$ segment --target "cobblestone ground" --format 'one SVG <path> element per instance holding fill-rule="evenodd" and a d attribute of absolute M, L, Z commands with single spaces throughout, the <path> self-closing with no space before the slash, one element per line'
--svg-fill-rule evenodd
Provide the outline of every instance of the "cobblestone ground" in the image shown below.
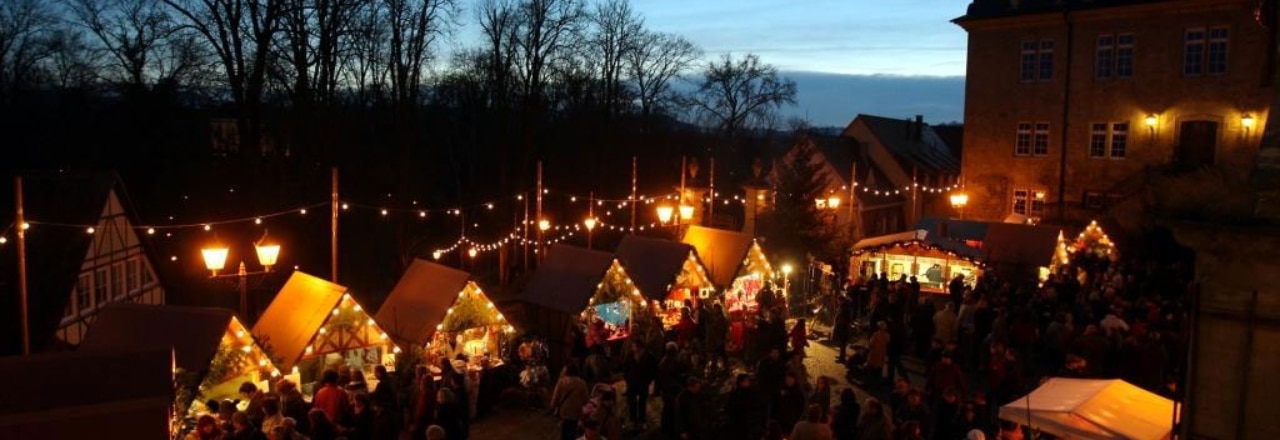
<path fill-rule="evenodd" d="M 510 439 L 553 440 L 558 438 L 558 421 L 547 413 L 523 409 L 500 408 L 484 418 L 473 423 L 471 438 L 477 440 L 506 440 Z M 827 340 L 828 329 L 819 326 L 813 330 L 818 339 L 811 341 L 806 353 L 805 364 L 813 380 L 822 375 L 831 379 L 833 386 L 833 401 L 838 399 L 838 395 L 845 388 L 853 388 L 861 401 L 871 396 L 859 383 L 851 383 L 847 380 L 845 366 L 837 362 L 838 349 Z M 912 382 L 918 386 L 923 386 L 923 366 L 912 357 L 905 357 L 904 362 L 910 373 Z M 649 426 L 656 428 L 660 419 L 661 406 L 660 399 L 654 397 L 649 404 Z M 628 440 L 662 439 L 661 435 L 651 430 L 643 433 L 629 433 Z M 866 346 L 865 336 L 854 343 Z M 619 408 L 622 413 L 626 408 Z"/>

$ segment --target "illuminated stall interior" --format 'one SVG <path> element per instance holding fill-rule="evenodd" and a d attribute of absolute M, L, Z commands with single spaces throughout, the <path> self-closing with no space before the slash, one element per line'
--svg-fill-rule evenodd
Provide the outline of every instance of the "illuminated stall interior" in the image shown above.
<path fill-rule="evenodd" d="M 635 236 L 625 236 L 615 252 L 627 269 L 628 275 L 649 305 L 650 310 L 661 318 L 664 326 L 668 328 L 675 326 L 681 318 L 681 310 L 687 301 L 697 306 L 712 298 L 715 289 L 694 248 L 687 244 L 669 240 Z"/>
<path fill-rule="evenodd" d="M 253 336 L 229 310 L 213 308 L 143 305 L 121 303 L 107 307 L 100 312 L 99 317 L 89 329 L 79 351 L 91 353 L 100 352 L 130 352 L 154 348 L 172 348 L 174 355 L 174 367 L 178 382 L 191 388 L 186 396 L 192 400 L 180 404 L 191 404 L 188 416 L 204 409 L 202 403 L 209 399 L 239 399 L 238 389 L 243 382 L 254 382 L 260 389 L 267 390 L 271 379 L 279 377 L 281 373 Z"/>
<path fill-rule="evenodd" d="M 1072 255 L 1090 255 L 1100 258 L 1113 259 L 1117 257 L 1115 245 L 1099 224 L 1095 221 L 1091 221 L 1089 225 L 1078 235 L 1068 250 Z"/>
<path fill-rule="evenodd" d="M 615 258 L 588 302 L 588 306 L 581 312 L 581 317 L 591 331 L 604 331 L 604 340 L 613 341 L 627 338 L 631 335 L 632 324 L 638 316 L 647 316 L 649 301 L 642 296 L 640 291 L 616 258 Z"/>
<path fill-rule="evenodd" d="M 515 330 L 478 285 L 471 281 L 471 275 L 467 272 L 422 259 L 414 259 L 378 311 L 375 320 L 392 335 L 393 340 L 405 347 L 417 347 L 425 349 L 425 361 L 430 365 L 438 365 L 441 358 L 455 359 L 462 354 L 475 368 L 500 365 L 502 361 L 500 356 L 504 335 Z"/>
<path fill-rule="evenodd" d="M 289 371 L 288 377 L 308 390 L 306 384 L 316 381 L 325 368 L 357 368 L 370 374 L 375 366 L 381 364 L 394 371 L 396 354 L 401 352 L 386 333 L 344 287 L 301 272 L 295 271 L 255 325 L 253 334 L 268 338 L 283 371 Z"/>
<path fill-rule="evenodd" d="M 504 335 L 514 333 L 515 329 L 493 303 L 474 282 L 468 282 L 463 290 L 457 293 L 456 300 L 446 311 L 442 321 L 437 326 L 431 341 L 427 345 L 427 365 L 437 365 L 440 358 L 456 358 L 458 354 L 463 354 L 469 360 L 469 367 L 476 369 L 501 365 L 503 362 L 500 356 Z"/>
<path fill-rule="evenodd" d="M 964 274 L 966 283 L 972 283 L 983 270 L 982 253 L 978 250 L 957 242 L 941 238 L 931 237 L 928 230 L 917 230 L 864 239 L 855 244 L 851 258 L 851 266 L 860 269 L 860 273 L 873 274 L 887 273 L 890 280 L 895 281 L 904 276 L 908 278 L 915 276 L 921 287 L 921 291 L 936 293 L 946 293 L 949 281 L 958 274 Z"/>
<path fill-rule="evenodd" d="M 734 316 L 739 317 L 758 308 L 757 297 L 762 289 L 768 284 L 775 281 L 776 274 L 761 246 L 754 238 L 744 233 L 698 226 L 691 226 L 683 237 L 683 242 L 694 247 L 702 263 L 706 266 L 710 281 L 723 293 L 726 310 Z"/>

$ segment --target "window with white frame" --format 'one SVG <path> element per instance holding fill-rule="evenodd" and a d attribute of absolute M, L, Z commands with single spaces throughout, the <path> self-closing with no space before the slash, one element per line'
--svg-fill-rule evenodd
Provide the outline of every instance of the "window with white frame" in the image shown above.
<path fill-rule="evenodd" d="M 1205 27 L 1189 28 L 1184 31 L 1184 45 L 1183 72 L 1185 76 L 1218 75 L 1226 73 L 1229 41 L 1229 31 L 1227 27 L 1221 26 L 1217 27 Z"/>
<path fill-rule="evenodd" d="M 1124 159 L 1127 155 L 1127 143 L 1129 128 L 1129 122 L 1112 122 L 1110 123 L 1095 123 L 1091 124 L 1089 151 L 1089 157 L 1100 159 L 1108 158 L 1115 159 Z"/>
<path fill-rule="evenodd" d="M 1055 44 L 1053 40 L 1047 39 L 1043 40 L 1026 40 L 1021 43 L 1019 63 L 1020 69 L 1019 76 L 1020 82 L 1050 81 L 1053 75 L 1053 55 Z"/>
<path fill-rule="evenodd" d="M 1046 193 L 1042 190 L 1027 188 L 1018 188 L 1013 191 L 1012 211 L 1017 214 L 1021 214 L 1030 218 L 1038 218 L 1043 216 L 1046 198 Z"/>
<path fill-rule="evenodd" d="M 126 295 L 124 271 L 125 271 L 125 266 L 123 262 L 113 264 L 111 274 L 111 295 L 116 298 L 122 298 Z"/>
<path fill-rule="evenodd" d="M 1048 154 L 1050 127 L 1049 122 L 1018 122 L 1015 137 L 1015 156 L 1044 156 Z"/>
<path fill-rule="evenodd" d="M 91 307 L 90 299 L 91 291 L 91 279 L 89 274 L 81 274 L 77 281 L 75 294 L 76 302 L 75 313 L 87 309 Z"/>
<path fill-rule="evenodd" d="M 126 279 L 126 287 L 129 294 L 136 293 L 139 289 L 139 274 L 140 264 L 139 257 L 132 257 L 126 261 L 125 275 Z"/>
<path fill-rule="evenodd" d="M 1130 78 L 1133 74 L 1134 48 L 1134 38 L 1132 34 L 1102 34 L 1097 37 L 1095 56 L 1095 77 L 1100 79 L 1121 78 Z"/>
<path fill-rule="evenodd" d="M 94 275 L 94 283 L 93 287 L 94 291 L 94 301 L 95 307 L 105 306 L 109 300 L 108 271 L 106 267 L 102 267 L 95 270 Z"/>
<path fill-rule="evenodd" d="M 1044 156 L 1048 154 L 1049 136 L 1049 122 L 1038 122 L 1035 124 L 1033 156 Z"/>

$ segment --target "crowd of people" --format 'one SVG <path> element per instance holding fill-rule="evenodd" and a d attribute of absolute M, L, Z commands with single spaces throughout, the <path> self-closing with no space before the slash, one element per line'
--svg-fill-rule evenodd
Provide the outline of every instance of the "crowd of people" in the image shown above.
<path fill-rule="evenodd" d="M 246 382 L 239 388 L 241 400 L 211 400 L 204 404 L 208 411 L 198 416 L 195 428 L 186 436 L 187 440 L 338 440 L 400 440 L 406 433 L 415 439 L 444 440 L 467 439 L 475 406 L 470 402 L 475 393 L 460 363 L 443 359 L 436 375 L 424 364 L 416 368 L 411 386 L 406 392 L 381 364 L 374 368 L 375 385 L 371 390 L 363 371 L 357 368 L 346 370 L 326 369 L 317 384 L 312 399 L 308 401 L 293 382 L 285 378 L 277 382 L 274 391 L 259 390 L 252 382 Z"/>
<path fill-rule="evenodd" d="M 625 341 L 592 338 L 587 325 L 573 326 L 564 339 L 563 352 L 554 357 L 540 338 L 527 338 L 511 347 L 511 363 L 520 373 L 516 388 L 544 389 L 529 399 L 559 421 L 558 436 L 561 440 L 645 438 L 688 439 L 896 440 L 1025 439 L 1043 435 L 997 416 L 999 407 L 1030 392 L 1046 377 L 1121 378 L 1162 396 L 1178 399 L 1188 338 L 1187 293 L 1192 277 L 1187 263 L 1119 262 L 1104 258 L 1079 258 L 1039 283 L 1012 283 L 990 273 L 970 281 L 959 275 L 946 284 L 945 294 L 921 292 L 919 283 L 907 276 L 891 281 L 886 274 L 862 274 L 834 293 L 830 339 L 847 371 L 843 379 L 810 374 L 804 360 L 814 337 L 805 318 L 788 319 L 793 313 L 781 296 L 767 290 L 758 308 L 748 315 L 728 316 L 713 300 L 685 302 L 679 323 L 668 329 L 660 319 L 638 321 Z M 310 402 L 286 379 L 268 393 L 247 382 L 241 389 L 241 403 L 210 401 L 189 439 L 439 439 L 468 439 L 477 393 L 465 370 L 443 359 L 437 372 L 420 365 L 401 385 L 380 366 L 375 370 L 376 386 L 370 390 L 361 371 L 325 371 Z M 726 345 L 726 330 L 731 322 L 746 329 L 742 345 Z M 548 363 L 558 368 L 559 375 L 547 374 Z"/>

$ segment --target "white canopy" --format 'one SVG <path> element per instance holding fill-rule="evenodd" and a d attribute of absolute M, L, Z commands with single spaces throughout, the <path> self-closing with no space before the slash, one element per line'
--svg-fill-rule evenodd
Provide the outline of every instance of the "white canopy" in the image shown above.
<path fill-rule="evenodd" d="M 1159 440 L 1169 438 L 1173 420 L 1173 402 L 1122 380 L 1102 380 L 1051 378 L 1030 394 L 1001 407 L 999 413 L 1001 419 L 1029 425 L 1034 429 L 1068 439 L 1114 439 Z"/>

